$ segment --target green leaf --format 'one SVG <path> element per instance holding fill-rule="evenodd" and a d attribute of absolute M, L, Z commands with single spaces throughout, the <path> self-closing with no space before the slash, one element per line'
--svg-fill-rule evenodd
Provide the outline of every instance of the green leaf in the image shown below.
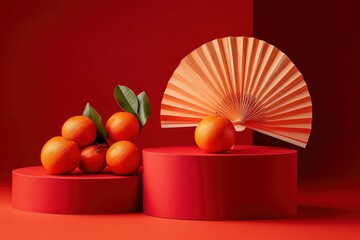
<path fill-rule="evenodd" d="M 88 103 L 87 103 L 84 110 L 83 115 L 89 118 L 95 123 L 98 133 L 98 137 L 97 141 L 100 143 L 105 142 L 106 144 L 107 140 L 107 137 L 106 130 L 102 122 L 102 119 L 98 112 Z"/>
<path fill-rule="evenodd" d="M 139 109 L 137 115 L 137 117 L 139 120 L 142 128 L 145 125 L 151 113 L 150 105 L 148 97 L 145 91 L 144 91 L 137 95 L 137 97 L 139 104 Z"/>
<path fill-rule="evenodd" d="M 136 96 L 133 91 L 129 88 L 125 86 L 121 86 L 119 85 L 115 87 L 114 96 L 117 102 L 122 109 L 127 112 L 137 115 L 138 109 L 138 104 L 139 106 L 138 100 Z"/>

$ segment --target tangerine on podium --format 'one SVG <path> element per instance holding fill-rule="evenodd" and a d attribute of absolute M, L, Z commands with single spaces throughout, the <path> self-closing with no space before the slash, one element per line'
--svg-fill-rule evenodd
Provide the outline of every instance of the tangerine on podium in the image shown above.
<path fill-rule="evenodd" d="M 124 213 L 139 212 L 141 204 L 141 175 L 125 176 L 119 176 L 108 173 L 94 174 L 83 174 L 78 171 L 68 175 L 51 175 L 47 174 L 42 166 L 37 167 L 31 167 L 16 169 L 12 171 L 12 203 L 14 208 L 25 211 L 35 212 L 65 214 L 105 214 Z"/>
<path fill-rule="evenodd" d="M 235 146 L 232 150 L 219 154 L 205 153 L 197 147 L 186 146 L 184 147 L 175 147 L 153 148 L 143 150 L 143 210 L 146 214 L 159 217 L 181 219 L 218 220 L 247 219 L 256 219 L 286 217 L 297 213 L 297 151 L 288 149 L 258 146 Z"/>

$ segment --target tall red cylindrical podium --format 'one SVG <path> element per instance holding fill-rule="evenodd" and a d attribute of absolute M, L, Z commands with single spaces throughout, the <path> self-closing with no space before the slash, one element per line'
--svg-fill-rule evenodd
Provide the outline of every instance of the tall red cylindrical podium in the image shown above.
<path fill-rule="evenodd" d="M 240 219 L 255 219 L 284 217 L 296 214 L 297 208 L 296 198 L 297 194 L 297 150 L 270 147 L 254 146 L 237 146 L 232 150 L 225 153 L 217 154 L 206 153 L 196 147 L 171 147 L 143 149 L 143 212 L 153 216 L 180 219 L 225 220 Z"/>

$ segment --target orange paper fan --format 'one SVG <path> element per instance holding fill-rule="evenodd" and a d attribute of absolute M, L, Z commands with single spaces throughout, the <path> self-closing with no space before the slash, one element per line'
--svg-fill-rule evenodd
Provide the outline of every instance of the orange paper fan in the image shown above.
<path fill-rule="evenodd" d="M 305 147 L 308 141 L 311 129 L 312 119 L 312 102 L 306 84 L 300 72 L 287 56 L 275 47 L 261 40 L 245 37 L 226 37 L 209 42 L 196 49 L 184 58 L 176 69 L 168 83 L 161 104 L 161 126 L 166 128 L 196 126 L 205 117 L 216 114 L 225 116 L 233 122 L 237 131 L 241 131 L 246 127 L 299 146 Z"/>

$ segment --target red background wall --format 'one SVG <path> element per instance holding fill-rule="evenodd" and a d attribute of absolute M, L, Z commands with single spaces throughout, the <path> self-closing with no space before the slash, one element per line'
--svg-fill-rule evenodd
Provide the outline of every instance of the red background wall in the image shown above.
<path fill-rule="evenodd" d="M 252 35 L 252 0 L 198 1 L 167 1 L 163 3 L 151 1 L 107 1 L 103 3 L 95 1 L 82 1 L 6 0 L 0 2 L 0 99 L 2 108 L 0 121 L 1 141 L 0 179 L 10 179 L 10 171 L 14 168 L 40 164 L 39 153 L 43 144 L 48 138 L 59 134 L 63 121 L 73 115 L 81 114 L 87 100 L 101 113 L 105 121 L 118 108 L 112 96 L 115 84 L 129 85 L 137 92 L 147 90 L 153 109 L 151 119 L 137 143 L 142 147 L 165 145 L 176 145 L 193 144 L 192 129 L 159 129 L 159 106 L 166 83 L 182 57 L 203 43 L 219 37 L 231 35 Z M 307 149 L 299 149 L 299 182 L 360 183 L 360 154 L 358 150 L 360 135 L 358 124 L 360 120 L 359 96 L 360 74 L 359 62 L 360 50 L 360 22 L 356 2 L 332 3 L 328 1 L 255 0 L 254 5 L 254 35 L 275 45 L 287 54 L 303 73 L 312 97 L 314 113 L 313 129 Z M 261 134 L 255 134 L 255 144 L 276 145 L 294 147 Z"/>
<path fill-rule="evenodd" d="M 277 0 L 254 0 L 254 35 L 267 40 L 282 50 L 288 55 L 301 71 L 308 85 L 313 104 L 313 128 L 307 148 L 300 151 L 299 168 L 300 181 L 307 181 L 323 183 L 345 185 L 360 184 L 360 132 L 359 128 L 360 118 L 360 33 L 360 23 L 359 8 L 356 1 L 315 1 L 303 0 L 299 1 Z M 255 144 L 269 144 L 285 146 L 290 146 L 260 134 L 255 134 Z"/>
<path fill-rule="evenodd" d="M 90 102 L 99 112 L 105 122 L 111 114 L 119 110 L 113 97 L 113 90 L 117 84 L 130 86 L 136 93 L 147 90 L 152 106 L 152 115 L 137 143 L 141 147 L 194 144 L 193 135 L 194 129 L 160 129 L 159 114 L 160 102 L 168 80 L 182 58 L 200 45 L 213 39 L 232 35 L 244 35 L 251 36 L 253 32 L 253 9 L 252 0 L 198 1 L 185 0 L 179 1 L 133 1 L 84 1 L 6 0 L 0 2 L 0 68 L 1 90 L 0 99 L 2 108 L 1 115 L 0 180 L 10 179 L 11 169 L 40 164 L 39 156 L 42 145 L 52 136 L 59 135 L 62 123 L 71 116 L 81 114 L 86 102 Z M 249 142 L 250 136 L 240 135 L 239 142 Z"/>

